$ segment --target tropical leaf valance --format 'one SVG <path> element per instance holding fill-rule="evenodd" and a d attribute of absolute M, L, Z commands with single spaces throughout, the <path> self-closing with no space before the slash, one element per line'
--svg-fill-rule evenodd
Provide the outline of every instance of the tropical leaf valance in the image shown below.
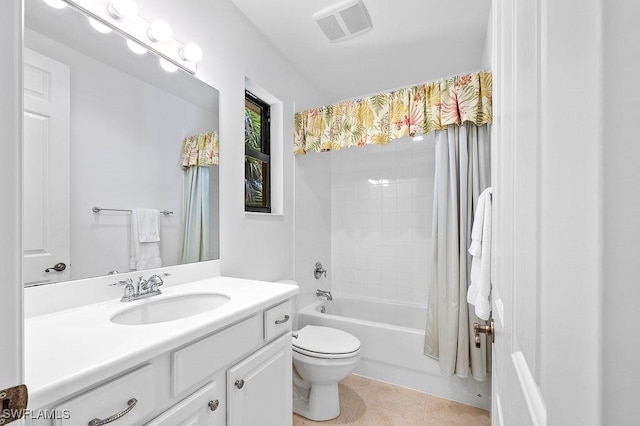
<path fill-rule="evenodd" d="M 184 138 L 182 145 L 182 157 L 181 166 L 184 168 L 195 166 L 206 167 L 212 165 L 218 165 L 219 153 L 219 141 L 217 132 L 210 132 Z"/>
<path fill-rule="evenodd" d="M 396 91 L 348 101 L 300 112 L 295 114 L 294 154 L 334 150 L 354 146 L 364 146 L 368 144 L 386 144 L 391 140 L 407 135 L 427 134 L 435 130 L 441 130 L 452 124 L 459 125 L 467 120 L 479 126 L 492 122 L 492 74 L 486 70 L 401 89 Z"/>

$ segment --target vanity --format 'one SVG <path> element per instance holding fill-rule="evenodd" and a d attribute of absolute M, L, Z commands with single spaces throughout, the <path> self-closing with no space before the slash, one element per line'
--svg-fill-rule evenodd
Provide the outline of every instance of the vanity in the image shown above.
<path fill-rule="evenodd" d="M 164 288 L 161 295 L 129 302 L 114 299 L 30 317 L 25 320 L 25 374 L 30 393 L 26 425 L 59 426 L 83 425 L 98 426 L 105 424 L 169 426 L 184 425 L 253 425 L 276 426 L 290 425 L 292 420 L 291 324 L 293 315 L 291 299 L 299 290 L 294 286 L 218 276 Z"/>

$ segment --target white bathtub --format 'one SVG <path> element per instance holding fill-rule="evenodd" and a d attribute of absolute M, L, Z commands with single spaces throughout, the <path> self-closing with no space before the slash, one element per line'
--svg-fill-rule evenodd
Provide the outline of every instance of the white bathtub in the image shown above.
<path fill-rule="evenodd" d="M 423 355 L 424 326 L 427 308 L 413 305 L 343 297 L 336 297 L 331 301 L 314 303 L 298 312 L 298 324 L 300 328 L 308 324 L 332 327 L 349 332 L 360 339 L 362 360 L 354 373 L 472 405 L 489 409 L 491 404 L 490 381 L 479 382 L 471 378 L 448 377 L 441 374 L 436 360 Z M 324 306 L 325 313 L 320 312 Z"/>

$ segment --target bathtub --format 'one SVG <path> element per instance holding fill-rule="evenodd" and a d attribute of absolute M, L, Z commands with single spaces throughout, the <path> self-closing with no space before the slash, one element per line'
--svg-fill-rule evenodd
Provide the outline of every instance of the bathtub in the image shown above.
<path fill-rule="evenodd" d="M 490 381 L 479 382 L 471 378 L 448 377 L 441 374 L 438 361 L 423 355 L 424 327 L 426 316 L 426 307 L 414 305 L 344 297 L 334 297 L 333 301 L 317 301 L 298 312 L 298 326 L 313 325 L 332 327 L 346 331 L 360 339 L 362 360 L 354 373 L 375 379 L 417 390 L 448 399 L 483 408 L 490 409 L 491 401 L 491 392 Z"/>

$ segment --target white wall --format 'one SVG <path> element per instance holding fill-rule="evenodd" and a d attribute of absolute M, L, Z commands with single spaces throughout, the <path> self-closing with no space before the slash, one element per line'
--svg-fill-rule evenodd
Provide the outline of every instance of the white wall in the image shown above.
<path fill-rule="evenodd" d="M 172 25 L 176 38 L 184 42 L 193 40 L 203 48 L 204 58 L 199 65 L 197 76 L 220 91 L 220 256 L 223 275 L 270 280 L 292 278 L 294 274 L 293 256 L 293 164 L 292 143 L 294 110 L 302 110 L 324 102 L 323 96 L 312 88 L 280 52 L 276 50 L 237 8 L 227 0 L 188 0 L 177 2 L 170 0 L 138 0 L 140 14 L 149 19 L 165 19 Z M 283 216 L 244 214 L 244 100 L 245 76 L 283 102 L 283 139 L 271 143 L 282 144 L 284 185 L 276 190 L 283 191 Z"/>
<path fill-rule="evenodd" d="M 182 239 L 183 170 L 179 167 L 182 140 L 185 136 L 218 130 L 218 118 L 215 113 L 201 108 L 68 47 L 27 29 L 25 33 L 25 46 L 70 66 L 71 78 L 71 159 L 70 217 L 71 229 L 71 280 L 103 275 L 112 270 L 129 271 L 131 214 L 119 212 L 92 213 L 91 207 L 96 205 L 108 208 L 154 208 L 173 211 L 173 215 L 162 215 L 160 221 L 160 248 L 164 266 L 179 264 Z M 213 210 L 214 226 L 218 216 L 214 203 Z M 214 169 L 213 177 L 218 177 Z"/>
<path fill-rule="evenodd" d="M 415 142 L 409 137 L 391 141 L 388 145 L 371 145 L 360 148 L 354 147 L 332 152 L 331 177 L 331 249 L 333 272 L 333 289 L 338 294 L 426 305 L 428 296 L 429 272 L 428 254 L 431 238 L 435 143 L 433 133 L 425 136 L 424 140 Z"/>
<path fill-rule="evenodd" d="M 640 96 L 640 86 L 636 83 L 640 64 L 640 49 L 636 43 L 640 38 L 640 27 L 637 20 L 640 15 L 640 3 L 636 1 L 608 0 L 602 3 L 603 19 L 603 94 L 601 143 L 603 166 L 603 247 L 604 269 L 602 286 L 603 388 L 603 413 L 601 424 L 622 425 L 637 424 L 640 417 L 637 386 L 640 381 L 638 325 L 638 305 L 640 301 L 640 287 L 638 283 L 638 243 L 640 236 L 640 147 L 635 126 L 640 110 L 636 101 Z M 584 319 L 592 322 L 593 316 L 585 312 Z"/>

